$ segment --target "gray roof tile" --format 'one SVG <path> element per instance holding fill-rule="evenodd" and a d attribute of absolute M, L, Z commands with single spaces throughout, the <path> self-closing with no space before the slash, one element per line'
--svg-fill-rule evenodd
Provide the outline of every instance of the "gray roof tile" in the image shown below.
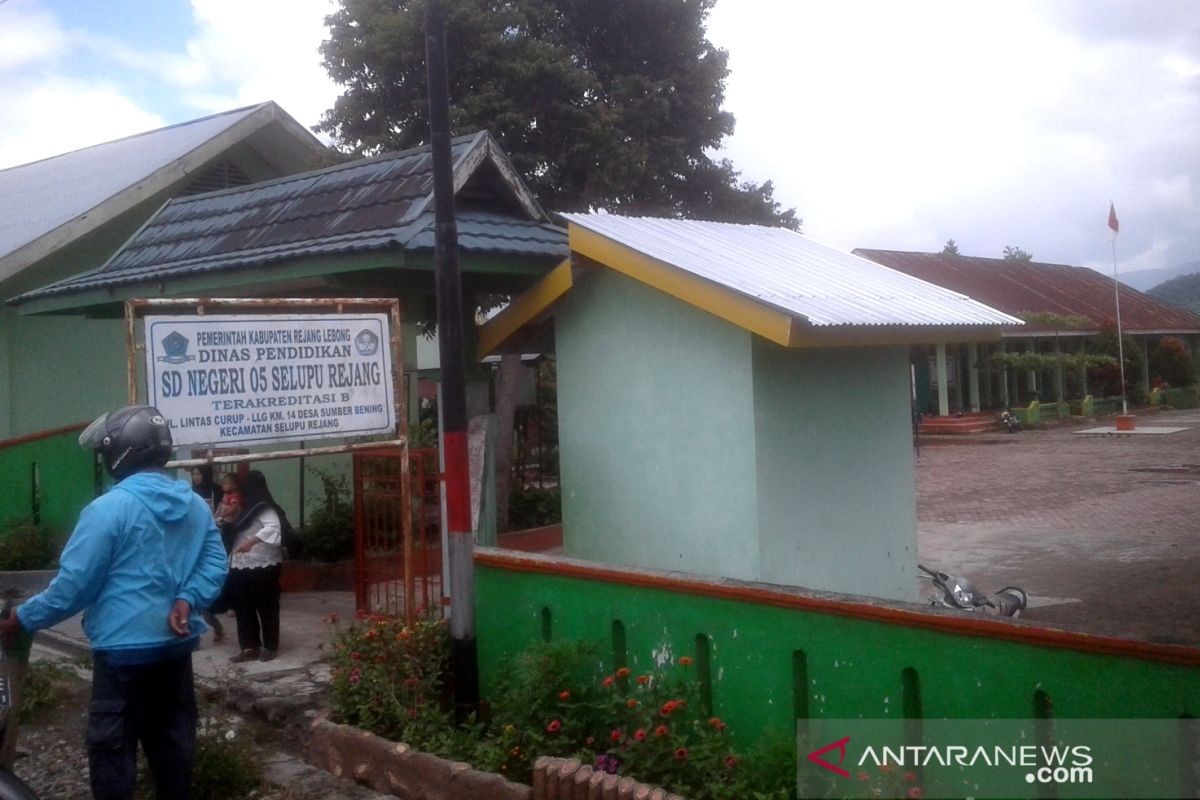
<path fill-rule="evenodd" d="M 388 154 L 253 185 L 170 200 L 100 269 L 13 298 L 16 302 L 196 274 L 246 268 L 293 259 L 397 249 L 420 251 L 433 249 L 432 164 L 427 147 Z M 552 224 L 513 173 L 501 151 L 485 132 L 454 138 L 451 147 L 458 185 L 464 185 L 488 161 L 507 188 L 496 193 L 497 199 L 524 210 L 514 213 L 464 203 L 457 216 L 460 248 L 469 252 L 561 258 L 567 256 L 566 231 Z"/>

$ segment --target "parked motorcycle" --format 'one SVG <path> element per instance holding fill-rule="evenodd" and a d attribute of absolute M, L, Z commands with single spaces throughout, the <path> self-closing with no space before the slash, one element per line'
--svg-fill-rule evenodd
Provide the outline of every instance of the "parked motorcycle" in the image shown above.
<path fill-rule="evenodd" d="M 949 608 L 984 614 L 994 614 L 999 616 L 1016 618 L 1026 609 L 1028 602 L 1028 594 L 1021 587 L 1007 586 L 990 595 L 979 590 L 967 579 L 950 575 L 919 564 L 919 568 L 941 595 L 929 597 L 929 604 L 936 607 Z"/>
<path fill-rule="evenodd" d="M 33 637 L 22 633 L 11 648 L 6 647 L 0 648 L 0 800 L 38 800 L 32 790 L 12 772 L 12 763 L 15 756 L 20 713 L 21 685 L 28 659 Z M 3 605 L 0 609 L 0 617 L 5 618 L 13 612 L 13 601 L 21 595 L 17 592 L 10 590 L 3 593 Z"/>
<path fill-rule="evenodd" d="M 1021 430 L 1021 421 L 1010 409 L 1006 409 L 1000 416 L 999 420 L 1008 433 L 1015 433 Z"/>

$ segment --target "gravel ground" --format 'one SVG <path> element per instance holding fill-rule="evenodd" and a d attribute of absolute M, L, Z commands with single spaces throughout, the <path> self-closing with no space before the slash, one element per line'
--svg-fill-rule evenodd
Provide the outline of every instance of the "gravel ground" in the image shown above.
<path fill-rule="evenodd" d="M 18 738 L 18 753 L 14 771 L 42 800 L 90 800 L 87 758 L 84 741 L 90 683 L 87 671 L 76 667 L 74 676 L 64 676 L 61 684 L 62 694 L 51 707 L 47 707 L 30 722 L 21 726 Z M 219 693 L 198 689 L 202 722 L 217 725 L 220 730 L 235 729 L 239 737 L 248 737 L 253 743 L 256 762 L 263 766 L 265 775 L 287 776 L 273 782 L 264 778 L 261 788 L 231 800 L 359 800 L 379 796 L 300 763 L 301 746 L 298 733 L 256 718 L 247 718 L 225 708 Z"/>

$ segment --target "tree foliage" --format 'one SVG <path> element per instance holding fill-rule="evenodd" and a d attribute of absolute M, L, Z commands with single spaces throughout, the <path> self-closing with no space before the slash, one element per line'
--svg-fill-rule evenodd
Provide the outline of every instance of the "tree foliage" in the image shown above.
<path fill-rule="evenodd" d="M 992 362 L 1003 367 L 1020 371 L 1032 370 L 1036 371 L 1049 370 L 1060 366 L 1064 369 L 1077 369 L 1082 366 L 1087 369 L 1117 367 L 1117 358 L 1099 354 L 1063 352 L 1058 354 L 1030 352 L 1006 352 L 993 354 L 991 358 Z"/>
<path fill-rule="evenodd" d="M 954 239 L 948 239 L 940 253 L 944 255 L 961 255 L 960 251 Z"/>
<path fill-rule="evenodd" d="M 1127 399 L 1136 406 L 1146 401 L 1143 383 L 1145 378 L 1139 344 L 1132 336 L 1123 333 L 1118 344 L 1117 330 L 1114 322 L 1106 321 L 1088 347 L 1088 353 L 1111 357 L 1111 364 L 1088 368 L 1088 385 L 1098 387 L 1094 393 L 1103 396 L 1121 396 L 1121 366 L 1120 355 L 1125 356 L 1123 361 L 1126 395 Z"/>
<path fill-rule="evenodd" d="M 1015 316 L 1032 325 L 1059 330 L 1078 330 L 1091 327 L 1095 324 L 1089 318 L 1079 315 L 1065 315 L 1044 311 L 1020 311 Z"/>
<path fill-rule="evenodd" d="M 1150 376 L 1155 382 L 1162 381 L 1168 386 L 1181 387 L 1194 385 L 1196 381 L 1196 373 L 1192 356 L 1183 340 L 1177 337 L 1167 336 L 1159 340 L 1149 351 Z"/>
<path fill-rule="evenodd" d="M 567 212 L 603 208 L 621 213 L 669 215 L 800 227 L 794 210 L 781 210 L 770 181 L 759 184 L 742 180 L 730 161 L 709 156 L 733 131 L 734 117 L 722 109 L 728 55 L 707 40 L 703 24 L 716 0 L 444 0 L 452 127 L 458 134 L 485 128 L 494 136 L 546 207 Z M 346 89 L 317 126 L 345 148 L 361 155 L 419 145 L 428 138 L 424 36 L 425 0 L 342 0 L 340 9 L 327 18 L 331 34 L 320 50 L 329 75 Z"/>
<path fill-rule="evenodd" d="M 1006 246 L 1004 250 L 1003 260 L 1009 260 L 1025 262 L 1031 262 L 1033 257 L 1031 253 L 1019 247 L 1011 246 Z"/>

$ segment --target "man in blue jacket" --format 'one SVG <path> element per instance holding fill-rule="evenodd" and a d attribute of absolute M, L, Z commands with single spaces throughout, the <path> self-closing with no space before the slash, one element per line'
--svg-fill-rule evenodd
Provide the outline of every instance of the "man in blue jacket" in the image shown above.
<path fill-rule="evenodd" d="M 197 717 L 191 655 L 206 628 L 198 613 L 216 600 L 227 571 L 226 554 L 209 508 L 187 483 L 172 479 L 163 468 L 171 456 L 172 442 L 168 424 L 153 406 L 129 406 L 99 417 L 81 434 L 80 445 L 96 449 L 117 485 L 86 507 L 62 553 L 59 572 L 46 590 L 28 600 L 0 624 L 0 635 L 8 642 L 21 628 L 30 633 L 53 626 L 83 610 L 83 626 L 93 649 L 93 682 L 87 737 L 92 793 L 97 800 L 132 799 L 136 778 L 136 751 L 140 740 L 154 778 L 157 798 L 190 799 Z"/>

